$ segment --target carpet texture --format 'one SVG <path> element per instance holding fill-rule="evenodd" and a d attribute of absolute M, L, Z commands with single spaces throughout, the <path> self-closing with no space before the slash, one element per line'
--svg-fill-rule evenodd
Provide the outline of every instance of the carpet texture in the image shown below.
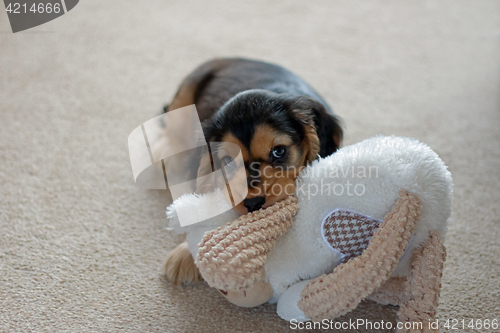
<path fill-rule="evenodd" d="M 171 200 L 167 191 L 142 190 L 133 183 L 126 138 L 135 127 L 157 115 L 162 105 L 170 100 L 180 80 L 198 64 L 213 57 L 242 56 L 279 63 L 301 75 L 321 93 L 344 120 L 346 146 L 380 133 L 416 137 L 431 146 L 449 166 L 455 182 L 454 208 L 446 244 L 448 252 L 439 311 L 439 319 L 500 319 L 500 1 L 284 1 L 280 2 L 260 1 L 109 1 L 84 0 L 63 17 L 25 32 L 12 35 L 5 11 L 0 14 L 0 332 L 288 332 L 290 325 L 277 317 L 275 304 L 246 309 L 231 305 L 203 282 L 189 287 L 175 287 L 165 283 L 159 276 L 164 257 L 183 239 L 166 230 L 165 208 Z M 352 319 L 395 320 L 396 309 L 366 301 L 340 321 Z"/>

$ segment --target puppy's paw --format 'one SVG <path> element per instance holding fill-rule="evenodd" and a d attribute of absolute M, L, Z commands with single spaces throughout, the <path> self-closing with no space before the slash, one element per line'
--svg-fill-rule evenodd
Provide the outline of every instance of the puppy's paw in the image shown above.
<path fill-rule="evenodd" d="M 197 267 L 196 266 L 189 250 L 187 241 L 184 241 L 168 254 L 164 267 L 163 276 L 169 281 L 177 285 L 182 283 L 187 284 L 203 280 Z"/>

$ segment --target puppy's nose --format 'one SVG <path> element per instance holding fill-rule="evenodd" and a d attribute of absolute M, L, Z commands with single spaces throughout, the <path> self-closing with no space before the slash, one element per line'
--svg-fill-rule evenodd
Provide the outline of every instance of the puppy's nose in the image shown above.
<path fill-rule="evenodd" d="M 250 198 L 245 199 L 243 202 L 244 206 L 248 209 L 248 212 L 252 212 L 260 209 L 265 202 L 265 197 L 261 196 L 258 197 Z"/>

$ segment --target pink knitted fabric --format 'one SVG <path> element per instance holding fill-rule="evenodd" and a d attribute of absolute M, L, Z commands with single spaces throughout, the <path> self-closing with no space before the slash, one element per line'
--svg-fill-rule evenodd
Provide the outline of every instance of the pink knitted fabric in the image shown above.
<path fill-rule="evenodd" d="M 264 267 L 269 251 L 272 250 L 278 238 L 290 228 L 293 218 L 297 212 L 297 200 L 294 196 L 288 198 L 267 208 L 244 215 L 230 224 L 205 233 L 203 238 L 199 245 L 199 251 L 195 262 L 199 269 L 201 274 L 210 286 L 220 289 L 234 291 L 252 286 L 255 281 L 262 278 Z"/>
<path fill-rule="evenodd" d="M 380 286 L 381 287 L 372 294 L 366 298 L 369 300 L 371 300 L 384 305 L 401 305 L 406 300 L 405 291 L 407 281 L 407 277 L 392 277 Z"/>
<path fill-rule="evenodd" d="M 406 289 L 405 293 L 407 300 L 402 304 L 398 313 L 398 319 L 402 322 L 410 322 L 414 323 L 419 322 L 422 324 L 422 330 L 417 330 L 413 329 L 401 330 L 398 332 L 439 332 L 439 328 L 434 329 L 429 326 L 429 322 L 434 322 L 436 315 L 441 286 L 441 280 L 444 263 L 446 256 L 446 250 L 441 240 L 438 232 L 434 231 L 423 247 L 414 251 L 413 255 L 412 266 L 409 278 L 406 284 Z"/>

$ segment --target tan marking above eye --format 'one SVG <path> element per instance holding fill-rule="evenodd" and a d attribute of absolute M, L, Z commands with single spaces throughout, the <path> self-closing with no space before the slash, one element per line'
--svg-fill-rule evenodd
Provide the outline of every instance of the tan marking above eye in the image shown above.
<path fill-rule="evenodd" d="M 236 144 L 241 149 L 243 160 L 248 163 L 250 159 L 257 160 L 268 161 L 271 150 L 275 147 L 281 145 L 288 147 L 288 164 L 292 166 L 299 167 L 304 164 L 304 157 L 305 159 L 303 148 L 298 146 L 294 145 L 292 139 L 287 135 L 273 129 L 267 125 L 257 125 L 254 135 L 251 141 L 250 155 L 247 149 L 240 140 L 236 138 L 233 134 L 227 133 L 223 136 L 222 141 Z M 221 159 L 225 156 L 216 156 Z"/>
<path fill-rule="evenodd" d="M 282 145 L 285 146 L 289 146 L 293 144 L 292 139 L 287 135 L 275 130 L 268 125 L 258 125 L 255 130 L 254 134 L 251 141 L 250 150 L 252 157 L 266 161 L 269 159 L 269 154 L 272 148 Z"/>

